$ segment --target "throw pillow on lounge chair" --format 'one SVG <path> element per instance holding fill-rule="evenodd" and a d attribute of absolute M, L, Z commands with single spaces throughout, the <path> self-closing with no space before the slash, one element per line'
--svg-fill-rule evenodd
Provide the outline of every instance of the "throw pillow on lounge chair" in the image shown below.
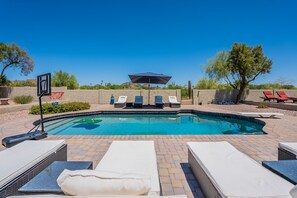
<path fill-rule="evenodd" d="M 61 188 L 65 194 L 70 195 L 76 196 L 110 195 L 144 195 L 148 194 L 151 184 L 150 177 L 148 176 L 132 173 L 119 173 L 107 171 L 85 170 L 69 171 L 71 170 L 64 170 L 61 174 L 57 180 L 58 184 Z"/>

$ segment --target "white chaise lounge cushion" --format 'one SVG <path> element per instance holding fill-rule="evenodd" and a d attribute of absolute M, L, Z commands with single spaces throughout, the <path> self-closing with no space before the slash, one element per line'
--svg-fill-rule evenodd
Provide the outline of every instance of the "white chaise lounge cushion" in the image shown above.
<path fill-rule="evenodd" d="M 119 104 L 126 103 L 127 99 L 127 96 L 119 96 L 118 101 L 114 103 Z"/>
<path fill-rule="evenodd" d="M 8 148 L 0 152 L 0 188 L 32 167 L 47 157 L 51 154 L 57 151 L 65 142 L 64 140 L 45 140 L 33 141 L 29 140 L 18 144 L 10 148 Z"/>
<path fill-rule="evenodd" d="M 95 170 L 108 171 L 123 173 L 133 173 L 145 175 L 151 177 L 151 189 L 148 195 L 154 195 L 152 194 L 159 195 L 160 193 L 160 187 L 158 171 L 157 166 L 157 162 L 155 149 L 153 141 L 113 141 L 108 150 L 102 159 L 99 163 Z"/>
<path fill-rule="evenodd" d="M 78 170 L 76 171 L 64 170 L 58 178 L 57 181 L 58 184 L 66 195 L 80 196 L 107 195 L 145 195 L 149 193 L 150 187 L 150 177 L 145 176 L 137 174 L 130 173 L 130 174 L 105 171 L 87 170 Z"/>
<path fill-rule="evenodd" d="M 222 197 L 233 198 L 243 197 L 248 198 L 262 197 L 269 198 L 291 198 L 289 191 L 295 186 L 263 167 L 258 163 L 246 155 L 239 151 L 237 149 L 227 142 L 189 142 L 188 145 L 189 150 L 193 155 L 202 168 L 221 195 Z"/>
<path fill-rule="evenodd" d="M 185 195 L 180 195 L 162 196 L 129 196 L 125 195 L 127 196 L 75 196 L 75 198 L 187 198 L 187 196 Z M 74 196 L 69 196 L 55 195 L 47 194 L 45 195 L 30 195 L 16 196 L 12 196 L 8 198 L 70 198 Z"/>
<path fill-rule="evenodd" d="M 284 143 L 279 143 L 279 147 L 292 153 L 296 155 L 297 157 L 297 143 L 286 143 L 282 142 Z"/>
<path fill-rule="evenodd" d="M 181 103 L 177 101 L 177 97 L 175 96 L 169 96 L 169 103 L 175 104 L 179 104 Z"/>

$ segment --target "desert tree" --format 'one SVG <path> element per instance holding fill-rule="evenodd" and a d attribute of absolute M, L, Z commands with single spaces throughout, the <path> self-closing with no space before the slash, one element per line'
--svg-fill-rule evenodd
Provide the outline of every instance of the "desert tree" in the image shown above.
<path fill-rule="evenodd" d="M 264 55 L 262 46 L 259 45 L 254 47 L 251 47 L 244 44 L 235 43 L 232 47 L 232 49 L 228 52 L 223 51 L 217 54 L 215 58 L 211 59 L 206 66 L 206 72 L 210 78 L 213 78 L 217 80 L 224 80 L 234 89 L 239 89 L 238 94 L 236 99 L 236 103 L 239 103 L 242 99 L 245 90 L 249 84 L 253 81 L 259 76 L 270 72 L 272 65 L 272 60 L 269 59 Z"/>

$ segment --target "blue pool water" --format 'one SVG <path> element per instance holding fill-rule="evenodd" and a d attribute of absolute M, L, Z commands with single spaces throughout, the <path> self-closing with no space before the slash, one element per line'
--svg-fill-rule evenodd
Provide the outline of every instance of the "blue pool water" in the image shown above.
<path fill-rule="evenodd" d="M 207 134 L 211 135 L 220 134 L 235 134 L 239 135 L 244 134 L 264 134 L 262 129 L 263 125 L 253 122 L 231 118 L 227 118 L 192 114 L 167 114 L 163 115 L 155 114 L 151 115 L 135 114 L 117 114 L 111 115 L 101 114 L 103 115 L 90 116 L 86 117 L 66 118 L 45 123 L 46 131 L 52 135 L 192 135 Z"/>

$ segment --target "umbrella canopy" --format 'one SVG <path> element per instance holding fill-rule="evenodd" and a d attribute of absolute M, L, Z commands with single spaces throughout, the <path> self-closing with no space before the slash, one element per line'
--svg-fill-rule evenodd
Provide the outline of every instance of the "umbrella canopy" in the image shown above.
<path fill-rule="evenodd" d="M 158 74 L 149 72 L 145 73 L 142 73 L 129 75 L 129 79 L 130 78 L 132 83 L 147 83 L 149 84 L 148 101 L 148 105 L 150 105 L 150 84 L 167 84 L 167 83 L 171 78 L 171 76 L 167 76 L 162 74 Z"/>
<path fill-rule="evenodd" d="M 167 83 L 171 78 L 171 76 L 167 76 L 162 74 L 158 74 L 149 72 L 145 73 L 142 73 L 129 75 L 130 80 L 131 78 L 132 83 L 140 83 L 157 84 L 167 84 Z"/>

